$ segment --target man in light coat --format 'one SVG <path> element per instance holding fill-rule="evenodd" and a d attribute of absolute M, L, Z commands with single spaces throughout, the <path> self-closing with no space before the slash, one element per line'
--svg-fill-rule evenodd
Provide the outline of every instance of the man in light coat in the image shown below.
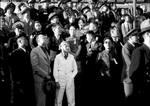
<path fill-rule="evenodd" d="M 54 64 L 54 76 L 55 80 L 59 85 L 59 87 L 56 93 L 56 106 L 62 106 L 62 102 L 64 93 L 66 91 L 68 103 L 68 106 L 75 106 L 75 92 L 74 77 L 76 76 L 77 72 L 77 65 L 73 55 L 68 52 L 70 52 L 70 48 L 67 42 L 65 41 L 63 41 L 60 45 L 61 53 L 56 56 Z"/>

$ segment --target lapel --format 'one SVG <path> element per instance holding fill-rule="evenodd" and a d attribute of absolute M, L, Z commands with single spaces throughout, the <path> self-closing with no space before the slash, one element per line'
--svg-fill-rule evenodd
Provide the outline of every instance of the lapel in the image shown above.
<path fill-rule="evenodd" d="M 39 47 L 39 52 L 44 59 L 48 62 L 50 62 L 50 57 L 47 53 L 47 56 L 42 49 L 43 48 Z"/>
<path fill-rule="evenodd" d="M 145 45 L 143 45 L 144 50 L 145 48 L 145 53 L 147 54 L 145 54 L 147 59 L 150 60 L 150 52 L 149 48 Z"/>

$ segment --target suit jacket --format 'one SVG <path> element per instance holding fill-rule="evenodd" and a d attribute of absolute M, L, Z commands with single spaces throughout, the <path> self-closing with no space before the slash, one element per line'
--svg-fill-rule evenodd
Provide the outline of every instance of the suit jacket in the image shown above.
<path fill-rule="evenodd" d="M 29 77 L 33 76 L 32 75 L 31 67 L 30 62 L 30 57 L 29 53 L 24 51 L 23 49 L 19 48 L 17 49 L 16 49 L 12 52 L 11 56 L 11 60 L 12 72 L 14 83 L 17 82 L 24 84 L 25 84 L 26 81 L 29 81 Z M 27 77 L 28 75 L 28 79 Z"/>
<path fill-rule="evenodd" d="M 33 48 L 30 55 L 32 67 L 35 81 L 40 82 L 42 82 L 45 77 L 49 76 L 51 72 L 50 63 L 50 56 L 48 54 L 46 55 L 40 46 L 35 47 L 37 48 Z"/>
<path fill-rule="evenodd" d="M 97 72 L 95 73 L 97 73 L 96 77 L 98 78 L 103 77 L 112 78 L 114 74 L 113 72 L 117 69 L 115 69 L 116 64 L 115 61 L 116 63 L 115 54 L 113 51 L 108 52 L 105 50 L 104 50 L 98 54 L 97 63 Z"/>
<path fill-rule="evenodd" d="M 150 73 L 150 51 L 148 47 L 144 44 L 143 45 L 139 47 L 133 51 L 131 63 L 129 71 L 129 76 L 138 90 L 138 88 L 144 87 L 144 86 L 147 82 L 149 80 L 150 76 L 149 71 Z"/>
<path fill-rule="evenodd" d="M 34 88 L 33 77 L 31 68 L 30 57 L 29 53 L 26 50 L 26 52 L 22 49 L 20 48 L 18 48 L 12 52 L 11 57 L 11 66 L 13 67 L 11 67 L 13 82 L 13 89 L 14 103 L 16 104 L 20 103 L 19 104 L 23 102 L 27 105 L 29 103 L 31 103 L 32 104 L 34 100 L 33 101 L 34 96 L 33 91 L 34 93 Z M 26 100 L 27 102 L 27 103 L 25 102 Z"/>
<path fill-rule="evenodd" d="M 94 80 L 95 79 L 96 69 L 96 60 L 99 52 L 102 51 L 102 44 L 97 42 L 96 41 L 93 45 L 89 43 L 86 45 L 87 52 L 86 59 L 86 70 L 85 75 L 88 79 L 90 76 L 90 80 Z"/>
<path fill-rule="evenodd" d="M 56 82 L 59 82 L 60 86 L 65 87 L 69 82 L 69 86 L 71 81 L 72 82 L 78 71 L 77 70 L 77 65 L 73 55 L 72 54 L 68 54 L 68 56 L 66 60 L 63 55 L 61 54 L 63 53 L 61 53 L 57 55 L 55 59 L 54 66 L 54 77 Z"/>

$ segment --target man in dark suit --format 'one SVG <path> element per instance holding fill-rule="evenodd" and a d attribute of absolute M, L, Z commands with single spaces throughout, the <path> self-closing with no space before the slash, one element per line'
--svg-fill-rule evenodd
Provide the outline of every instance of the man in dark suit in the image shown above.
<path fill-rule="evenodd" d="M 48 41 L 48 37 L 41 34 L 39 35 L 38 35 L 36 39 L 38 46 L 32 49 L 30 56 L 31 57 L 31 61 L 33 72 L 34 80 L 35 90 L 36 102 L 36 106 L 46 106 L 46 94 L 44 92 L 42 84 L 43 84 L 44 79 L 50 79 L 51 70 L 50 63 L 51 65 L 50 61 L 50 57 L 46 49 L 46 44 L 47 46 L 49 39 Z"/>
<path fill-rule="evenodd" d="M 27 36 L 21 35 L 17 37 L 17 42 L 18 48 L 13 51 L 11 55 L 11 67 L 13 82 L 14 105 L 17 106 L 25 106 L 29 105 L 30 102 L 30 105 L 33 105 L 34 98 L 33 89 L 34 91 L 33 86 L 33 77 L 31 68 L 30 59 L 29 51 L 25 48 L 28 46 L 28 41 L 26 37 Z"/>
<path fill-rule="evenodd" d="M 91 91 L 93 91 L 89 93 L 89 95 L 93 95 L 92 97 L 96 96 L 92 94 L 94 94 L 93 90 L 94 92 L 95 88 L 94 85 L 96 70 L 96 62 L 97 56 L 100 51 L 102 51 L 102 44 L 96 41 L 96 38 L 93 31 L 89 31 L 88 33 L 87 31 L 86 38 L 86 39 L 88 43 L 86 45 L 87 52 L 86 55 L 86 63 L 85 68 L 86 66 L 84 73 L 83 86 L 83 90 L 84 88 L 85 93 Z M 86 99 L 85 103 L 90 104 L 88 103 L 93 104 L 94 101 L 96 101 L 90 98 L 88 98 L 84 97 L 86 98 L 85 101 Z"/>
<path fill-rule="evenodd" d="M 131 61 L 131 63 L 129 71 L 129 76 L 131 80 L 133 83 L 133 101 L 131 101 L 135 104 L 136 103 L 141 104 L 142 102 L 142 105 L 147 104 L 147 105 L 150 104 L 149 102 L 150 94 L 150 19 L 148 19 L 142 22 L 140 28 L 141 26 L 141 34 L 144 40 L 143 45 L 134 50 L 133 53 Z"/>
<path fill-rule="evenodd" d="M 123 63 L 123 67 L 122 74 L 121 78 L 122 76 L 122 81 L 124 85 L 124 92 L 126 97 L 127 97 L 131 94 L 128 93 L 130 93 L 130 89 L 125 89 L 126 87 L 126 85 L 130 85 L 130 83 L 128 83 L 129 74 L 127 73 L 129 73 L 129 69 L 131 62 L 132 53 L 133 51 L 137 46 L 136 44 L 138 43 L 138 36 L 137 36 L 139 31 L 137 30 L 139 29 L 133 29 L 126 35 L 128 36 L 126 36 L 128 40 L 127 41 L 123 47 L 122 50 L 123 61 L 124 59 Z"/>

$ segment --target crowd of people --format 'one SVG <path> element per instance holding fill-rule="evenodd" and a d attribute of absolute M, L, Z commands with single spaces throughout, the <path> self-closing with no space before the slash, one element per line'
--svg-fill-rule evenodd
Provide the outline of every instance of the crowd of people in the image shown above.
<path fill-rule="evenodd" d="M 116 4 L 111 4 L 106 1 L 102 3 L 91 1 L 87 5 L 83 6 L 80 0 L 77 3 L 76 8 L 72 8 L 72 4 L 71 0 L 60 0 L 57 5 L 49 5 L 48 0 L 40 0 L 40 9 L 34 8 L 35 0 L 29 0 L 26 2 L 22 2 L 17 6 L 13 2 L 9 2 L 4 9 L 0 7 L 0 93 L 0 103 L 5 105 L 20 106 L 28 106 L 26 105 L 35 106 L 63 106 L 61 105 L 75 106 L 86 105 L 91 106 L 102 105 L 106 106 L 113 105 L 144 104 L 149 104 L 150 90 L 150 20 L 150 13 L 144 11 L 138 5 L 136 8 L 136 16 L 134 17 L 131 12 L 123 8 L 117 8 Z M 18 7 L 19 13 L 14 12 Z"/>

